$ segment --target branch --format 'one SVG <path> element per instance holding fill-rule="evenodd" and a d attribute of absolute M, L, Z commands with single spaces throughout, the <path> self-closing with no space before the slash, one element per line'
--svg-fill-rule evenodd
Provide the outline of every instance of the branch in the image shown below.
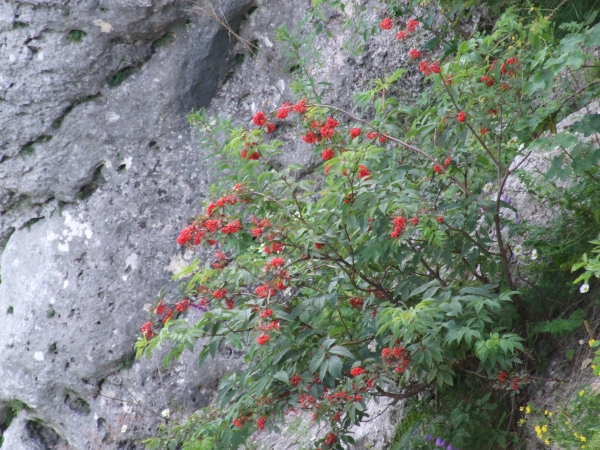
<path fill-rule="evenodd" d="M 487 153 L 497 166 L 503 170 L 507 169 L 502 165 L 500 161 L 496 159 L 496 158 L 482 139 L 475 131 L 472 127 L 469 122 L 465 121 L 465 123 L 470 130 Z M 458 112 L 462 111 L 459 106 L 456 102 L 448 86 L 442 81 L 442 83 L 446 90 L 455 108 Z M 440 78 L 442 76 L 440 72 Z"/>
<path fill-rule="evenodd" d="M 425 389 L 430 386 L 431 383 L 421 383 L 423 384 L 416 385 L 409 389 L 404 391 L 403 393 L 393 393 L 385 391 L 379 386 L 376 388 L 380 395 L 398 400 L 406 399 L 414 396 L 421 392 Z"/>
<path fill-rule="evenodd" d="M 362 119 L 347 111 L 331 105 L 319 104 L 308 105 L 314 107 L 319 107 L 331 109 L 339 112 L 353 119 L 353 120 L 363 124 L 376 131 L 382 136 L 389 140 L 398 144 L 414 152 L 419 154 L 429 160 L 440 168 L 442 173 L 447 174 L 447 172 L 443 164 L 439 162 L 434 158 L 424 151 L 406 142 L 392 136 L 382 133 L 372 124 L 366 120 Z M 448 176 L 459 186 L 460 186 L 466 196 L 472 195 L 466 185 L 465 185 L 452 175 Z"/>
<path fill-rule="evenodd" d="M 500 256 L 500 254 L 493 252 L 488 249 L 487 249 L 475 240 L 470 234 L 463 230 L 458 228 L 454 228 L 450 226 L 447 222 L 443 222 L 447 227 L 453 231 L 459 232 L 466 236 L 466 237 L 480 249 L 485 253 L 489 255 Z"/>

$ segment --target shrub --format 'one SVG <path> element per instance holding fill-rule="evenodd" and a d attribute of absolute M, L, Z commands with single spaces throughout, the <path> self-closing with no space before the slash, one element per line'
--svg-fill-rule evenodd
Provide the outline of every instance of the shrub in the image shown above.
<path fill-rule="evenodd" d="M 214 264 L 205 268 L 198 260 L 175 277 L 183 282 L 180 298 L 161 298 L 136 345 L 138 356 L 168 341 L 173 348 L 164 360 L 167 365 L 187 348 L 192 350 L 199 338 L 208 339 L 199 356 L 200 365 L 225 345 L 243 352 L 246 368 L 224 378 L 219 387 L 217 414 L 206 410 L 173 429 L 165 428 L 147 445 L 205 445 L 209 448 L 239 448 L 253 432 L 278 429 L 288 414 L 304 413 L 326 427 L 316 446 L 325 450 L 353 443 L 351 428 L 365 419 L 368 401 L 410 399 L 434 387 L 452 393 L 457 382 L 467 381 L 486 401 L 453 404 L 444 423 L 463 426 L 455 437 L 471 448 L 489 448 L 490 442 L 503 446 L 516 431 L 518 413 L 509 403 L 523 403 L 523 387 L 530 379 L 521 362 L 532 311 L 516 281 L 524 241 L 537 227 L 521 221 L 505 189 L 509 178 L 517 176 L 532 154 L 557 150 L 546 174 L 531 181 L 536 193 L 553 192 L 553 180 L 595 178 L 600 152 L 568 131 L 557 132 L 556 123 L 568 113 L 567 101 L 598 95 L 597 81 L 580 88 L 568 86 L 563 73 L 588 70 L 586 51 L 600 43 L 600 26 L 568 36 L 555 46 L 549 43 L 551 23 L 542 15 L 522 17 L 510 9 L 499 18 L 491 34 L 480 33 L 457 44 L 456 54 L 438 62 L 414 48 L 410 56 L 431 88 L 418 103 L 407 107 L 391 94 L 406 71 L 401 68 L 356 97 L 357 112 L 319 102 L 314 80 L 305 72 L 298 76 L 306 91 L 315 95 L 270 111 L 257 111 L 252 129 L 234 128 L 229 121 L 213 122 L 201 111 L 189 117 L 203 134 L 203 145 L 213 150 L 222 177 L 212 189 L 213 199 L 182 231 L 177 240 L 180 245 L 216 251 Z M 304 130 L 299 138 L 314 148 L 315 157 L 322 159 L 323 176 L 300 178 L 304 168 L 296 165 L 280 168 L 274 162 L 285 144 L 277 138 L 277 119 L 290 117 Z M 488 407 L 487 400 L 497 393 L 498 410 L 484 420 L 510 415 L 502 430 L 478 440 L 463 418 Z M 571 128 L 587 136 L 594 133 L 596 117 L 586 116 Z M 382 33 L 398 33 L 398 19 L 381 22 Z M 408 39 L 420 32 L 418 20 L 402 28 Z M 426 425 L 414 429 L 426 445 Z"/>

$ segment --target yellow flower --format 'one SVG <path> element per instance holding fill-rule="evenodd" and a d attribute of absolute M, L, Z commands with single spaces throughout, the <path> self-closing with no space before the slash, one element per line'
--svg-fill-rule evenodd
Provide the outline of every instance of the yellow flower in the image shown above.
<path fill-rule="evenodd" d="M 586 442 L 587 440 L 585 436 L 580 436 L 580 439 L 582 442 Z"/>
<path fill-rule="evenodd" d="M 551 442 L 547 439 L 543 442 L 547 445 L 551 444 L 549 443 Z"/>
<path fill-rule="evenodd" d="M 582 389 L 579 393 L 579 395 L 580 397 L 584 395 L 585 391 Z"/>
<path fill-rule="evenodd" d="M 588 342 L 588 343 L 591 348 L 596 341 L 595 339 L 590 339 Z"/>
<path fill-rule="evenodd" d="M 543 433 L 542 432 L 542 431 L 539 425 L 534 428 L 534 429 L 538 437 L 541 438 Z"/>
<path fill-rule="evenodd" d="M 545 433 L 549 430 L 548 429 L 547 425 L 543 425 L 542 428 L 542 432 Z"/>
<path fill-rule="evenodd" d="M 548 415 L 549 414 L 548 410 L 545 410 L 544 413 L 544 415 Z"/>
<path fill-rule="evenodd" d="M 573 433 L 573 434 L 575 438 L 578 438 L 579 436 L 580 435 L 576 432 Z"/>
<path fill-rule="evenodd" d="M 553 415 L 554 414 L 550 411 L 548 414 L 549 417 L 552 417 Z"/>
<path fill-rule="evenodd" d="M 521 411 L 524 411 L 525 408 L 522 406 L 518 409 Z"/>
<path fill-rule="evenodd" d="M 531 412 L 531 410 L 529 405 L 527 405 L 525 409 L 526 414 L 530 414 Z"/>

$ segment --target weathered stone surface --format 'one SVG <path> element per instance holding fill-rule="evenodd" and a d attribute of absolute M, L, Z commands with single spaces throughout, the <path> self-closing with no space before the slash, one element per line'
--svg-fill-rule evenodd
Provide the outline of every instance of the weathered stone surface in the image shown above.
<path fill-rule="evenodd" d="M 158 413 L 166 407 L 155 361 L 142 361 L 129 370 L 122 370 L 132 356 L 133 344 L 155 295 L 171 274 L 165 269 L 178 249 L 173 239 L 206 191 L 206 169 L 192 145 L 185 115 L 189 110 L 207 104 L 230 64 L 227 58 L 231 44 L 226 32 L 206 18 L 189 16 L 176 0 L 88 2 L 62 1 L 3 2 L 0 8 L 0 144 L 1 236 L 8 241 L 1 258 L 0 311 L 0 368 L 0 410 L 6 411 L 13 399 L 30 406 L 20 412 L 5 434 L 3 447 L 18 450 L 45 448 L 58 444 L 14 430 L 32 429 L 27 423 L 41 423 L 39 430 L 53 430 L 60 441 L 76 449 L 111 448 L 148 434 L 161 419 Z M 164 398 L 174 414 L 207 404 L 223 371 L 232 368 L 226 357 L 199 373 L 190 356 L 183 371 L 180 366 L 163 374 Z M 233 24 L 240 23 L 251 2 L 244 0 L 223 0 L 219 6 Z M 129 76 L 116 86 L 114 75 L 131 66 Z M 71 30 L 84 30 L 81 42 L 72 42 L 68 37 Z M 141 403 L 127 406 L 108 397 Z M 120 423 L 129 424 L 127 433 L 120 433 Z"/>

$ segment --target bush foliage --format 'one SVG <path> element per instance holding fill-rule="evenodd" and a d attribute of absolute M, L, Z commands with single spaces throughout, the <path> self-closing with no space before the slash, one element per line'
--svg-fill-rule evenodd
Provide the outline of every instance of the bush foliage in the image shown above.
<path fill-rule="evenodd" d="M 164 364 L 200 343 L 199 364 L 228 346 L 243 354 L 245 367 L 221 380 L 216 408 L 192 415 L 185 423 L 162 427 L 157 437 L 147 442 L 148 448 L 220 449 L 241 448 L 255 431 L 279 431 L 288 414 L 302 414 L 325 427 L 314 445 L 322 450 L 340 448 L 353 442 L 353 428 L 368 418 L 367 405 L 419 398 L 397 436 L 398 448 L 475 448 L 518 446 L 520 406 L 526 404 L 527 386 L 536 368 L 531 355 L 537 334 L 563 335 L 581 326 L 585 312 L 572 310 L 564 319 L 552 311 L 542 318 L 535 280 L 543 280 L 554 259 L 565 254 L 554 222 L 538 224 L 517 210 L 506 183 L 520 179 L 523 195 L 555 212 L 555 221 L 574 216 L 563 200 L 584 188 L 595 191 L 600 150 L 592 143 L 600 126 L 597 114 L 586 115 L 569 129 L 558 131 L 557 122 L 599 94 L 600 80 L 595 79 L 593 49 L 600 45 L 600 26 L 583 25 L 557 42 L 553 37 L 553 18 L 537 9 L 506 9 L 496 20 L 493 29 L 464 36 L 458 17 L 469 2 L 442 2 L 439 6 L 447 23 L 425 47 L 410 50 L 409 63 L 419 66 L 426 92 L 415 104 L 404 104 L 400 88 L 406 69 L 398 69 L 386 78 L 374 80 L 369 90 L 357 94 L 353 110 L 322 102 L 318 84 L 308 70 L 295 70 L 298 99 L 273 111 L 257 111 L 252 129 L 238 128 L 227 120 L 211 121 L 202 110 L 189 117 L 201 132 L 203 147 L 211 149 L 221 176 L 211 190 L 214 200 L 186 226 L 177 243 L 217 253 L 211 266 L 199 260 L 176 276 L 182 283 L 181 298 L 162 297 L 136 346 L 139 356 L 162 344 L 171 346 Z M 285 151 L 276 126 L 283 120 L 294 121 L 302 131 L 298 138 L 311 145 L 320 164 L 316 172 L 298 165 L 281 166 L 277 158 Z M 394 34 L 408 42 L 433 24 L 430 16 L 391 6 L 383 22 L 364 28 Z M 578 199 L 577 210 L 592 222 L 582 222 L 576 233 L 590 233 L 597 227 L 600 209 L 590 196 Z M 301 54 L 303 44 L 282 28 L 278 35 L 290 54 Z M 548 161 L 545 173 L 524 172 L 527 162 L 542 154 Z M 435 418 L 427 406 L 433 394 L 443 403 Z M 343 8 L 343 2 L 330 2 L 325 6 Z M 313 22 L 324 2 L 317 2 Z"/>

